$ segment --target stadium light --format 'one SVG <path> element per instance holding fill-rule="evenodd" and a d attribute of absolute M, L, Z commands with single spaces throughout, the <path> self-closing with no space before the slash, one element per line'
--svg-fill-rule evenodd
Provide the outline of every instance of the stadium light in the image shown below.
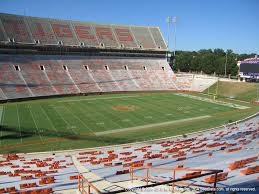
<path fill-rule="evenodd" d="M 173 47 L 174 53 L 174 62 L 175 64 L 176 49 L 176 25 L 178 18 L 175 16 L 171 17 L 173 16 L 169 16 L 166 18 L 166 22 L 168 26 L 168 34 L 167 47 L 169 50 L 170 38 L 170 27 L 173 22 L 173 27 L 174 43 L 174 49 Z"/>

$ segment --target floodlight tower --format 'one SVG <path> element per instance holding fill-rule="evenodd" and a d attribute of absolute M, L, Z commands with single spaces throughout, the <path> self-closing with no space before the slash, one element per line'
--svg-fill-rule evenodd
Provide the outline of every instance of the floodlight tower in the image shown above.
<path fill-rule="evenodd" d="M 177 17 L 175 16 L 171 17 L 173 16 L 169 16 L 166 18 L 166 22 L 168 27 L 168 36 L 167 43 L 167 47 L 169 50 L 170 40 L 170 28 L 172 23 L 173 25 L 173 30 L 174 42 L 174 46 L 173 50 L 174 54 L 174 62 L 175 64 L 176 49 L 176 27 Z"/>

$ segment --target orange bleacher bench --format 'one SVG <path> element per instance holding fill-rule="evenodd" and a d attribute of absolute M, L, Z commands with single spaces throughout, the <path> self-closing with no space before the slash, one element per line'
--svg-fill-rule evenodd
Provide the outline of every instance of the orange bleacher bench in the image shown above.
<path fill-rule="evenodd" d="M 33 176 L 31 175 L 27 176 L 21 176 L 21 180 L 29 180 L 33 178 Z"/>
<path fill-rule="evenodd" d="M 118 171 L 117 170 L 116 175 L 126 174 L 129 173 L 129 170 L 123 170 L 122 171 Z"/>
<path fill-rule="evenodd" d="M 79 175 L 73 175 L 75 176 L 70 176 L 70 180 L 78 180 L 79 179 Z"/>
<path fill-rule="evenodd" d="M 229 164 L 228 166 L 229 170 L 233 170 L 245 167 L 246 164 L 256 162 L 256 161 L 258 157 L 259 156 L 254 156 L 256 157 L 252 157 L 237 161 L 234 162 Z"/>
<path fill-rule="evenodd" d="M 187 173 L 183 176 L 181 177 L 184 178 L 190 178 L 196 176 L 201 175 L 201 171 L 196 171 L 198 172 Z"/>
<path fill-rule="evenodd" d="M 43 177 L 45 178 L 41 178 L 39 182 L 39 185 L 42 185 L 55 183 L 55 178 L 53 177 Z"/>
<path fill-rule="evenodd" d="M 209 183 L 214 183 L 216 181 L 217 182 L 222 181 L 227 179 L 228 173 L 228 172 L 223 173 L 225 172 L 221 173 L 220 172 L 217 176 L 217 180 L 215 180 L 216 175 L 215 177 L 215 175 L 211 175 L 205 178 L 204 181 L 204 182 Z"/>
<path fill-rule="evenodd" d="M 179 159 L 178 157 L 176 161 L 180 161 L 188 159 L 185 157 L 180 157 Z"/>
<path fill-rule="evenodd" d="M 242 147 L 238 147 L 238 148 L 229 149 L 224 152 L 228 153 L 238 151 L 242 149 Z"/>
<path fill-rule="evenodd" d="M 240 174 L 243 175 L 248 175 L 252 174 L 259 173 L 259 166 L 257 165 L 258 166 L 249 167 L 245 169 L 240 171 Z"/>

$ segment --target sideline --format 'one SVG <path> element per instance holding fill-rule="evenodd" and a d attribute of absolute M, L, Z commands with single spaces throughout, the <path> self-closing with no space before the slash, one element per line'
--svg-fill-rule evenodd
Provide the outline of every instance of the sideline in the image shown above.
<path fill-rule="evenodd" d="M 139 95 L 134 95 L 136 96 L 122 96 L 108 97 L 98 98 L 100 97 L 96 98 L 82 99 L 68 100 L 62 100 L 57 102 L 64 102 L 62 103 L 66 102 L 70 102 L 83 101 L 100 100 L 110 99 L 125 98 L 132 98 L 136 97 L 134 98 L 139 97 L 143 97 Z"/>
<path fill-rule="evenodd" d="M 237 109 L 246 109 L 251 108 L 243 105 L 241 105 L 228 102 L 221 101 L 217 100 L 214 100 L 207 98 L 196 96 L 194 96 L 189 94 L 179 93 L 177 93 L 173 95 L 176 95 L 184 97 L 187 97 L 193 99 L 200 100 L 202 101 L 216 104 L 229 107 Z"/>

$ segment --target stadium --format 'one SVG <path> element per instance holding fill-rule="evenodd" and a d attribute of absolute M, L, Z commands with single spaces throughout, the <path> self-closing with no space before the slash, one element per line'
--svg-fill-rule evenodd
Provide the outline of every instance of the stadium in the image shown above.
<path fill-rule="evenodd" d="M 174 193 L 235 193 L 258 192 L 259 180 L 259 162 L 258 157 L 259 139 L 259 110 L 256 84 L 239 82 L 204 74 L 174 72 L 168 62 L 168 54 L 169 50 L 159 27 L 115 24 L 103 24 L 80 21 L 35 17 L 0 13 L 0 193 L 18 193 L 25 194 L 48 193 Z M 240 67 L 240 72 L 245 69 L 250 72 L 258 69 Z"/>

